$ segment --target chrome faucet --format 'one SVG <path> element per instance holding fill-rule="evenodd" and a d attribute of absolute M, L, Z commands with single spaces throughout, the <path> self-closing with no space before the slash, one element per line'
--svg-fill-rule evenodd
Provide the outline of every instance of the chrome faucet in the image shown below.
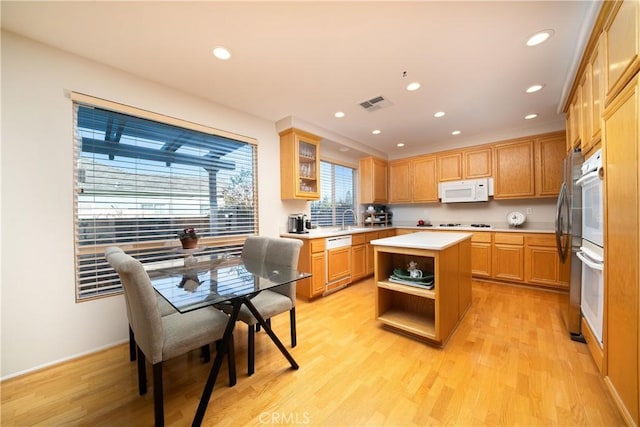
<path fill-rule="evenodd" d="M 342 228 L 340 229 L 344 230 L 346 229 L 345 224 L 345 215 L 348 211 L 349 212 L 353 215 L 354 222 L 357 223 L 357 219 L 355 213 L 352 209 L 347 209 L 343 211 L 342 222 Z"/>

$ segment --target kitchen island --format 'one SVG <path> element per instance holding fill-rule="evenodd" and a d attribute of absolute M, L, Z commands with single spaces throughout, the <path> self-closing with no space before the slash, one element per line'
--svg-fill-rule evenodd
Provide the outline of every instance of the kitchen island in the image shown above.
<path fill-rule="evenodd" d="M 374 273 L 376 288 L 376 316 L 385 326 L 435 345 L 444 346 L 471 304 L 471 233 L 431 232 L 419 232 L 370 241 L 374 248 Z M 427 280 L 419 280 L 420 272 L 412 276 L 410 265 L 420 271 L 423 278 L 433 275 L 432 290 Z"/>

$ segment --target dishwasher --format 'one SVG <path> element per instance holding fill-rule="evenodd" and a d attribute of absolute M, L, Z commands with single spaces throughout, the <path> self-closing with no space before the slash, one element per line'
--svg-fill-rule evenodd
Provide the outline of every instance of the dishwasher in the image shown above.
<path fill-rule="evenodd" d="M 326 260 L 325 264 L 326 272 L 326 282 L 324 295 L 336 291 L 345 287 L 351 282 L 351 250 L 352 240 L 351 235 L 344 235 L 340 236 L 330 237 L 326 239 Z"/>

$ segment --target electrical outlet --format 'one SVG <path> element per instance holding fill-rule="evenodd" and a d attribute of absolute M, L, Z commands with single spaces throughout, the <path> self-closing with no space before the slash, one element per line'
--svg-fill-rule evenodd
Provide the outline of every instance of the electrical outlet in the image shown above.
<path fill-rule="evenodd" d="M 526 214 L 532 214 L 533 210 L 532 208 L 528 207 L 526 209 Z"/>

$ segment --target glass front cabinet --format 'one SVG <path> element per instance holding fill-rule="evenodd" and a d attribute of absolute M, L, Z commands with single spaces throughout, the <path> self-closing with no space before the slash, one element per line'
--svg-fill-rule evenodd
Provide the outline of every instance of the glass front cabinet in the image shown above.
<path fill-rule="evenodd" d="M 295 128 L 290 128 L 280 133 L 281 199 L 319 200 L 320 196 L 320 162 L 319 143 L 321 138 Z"/>

